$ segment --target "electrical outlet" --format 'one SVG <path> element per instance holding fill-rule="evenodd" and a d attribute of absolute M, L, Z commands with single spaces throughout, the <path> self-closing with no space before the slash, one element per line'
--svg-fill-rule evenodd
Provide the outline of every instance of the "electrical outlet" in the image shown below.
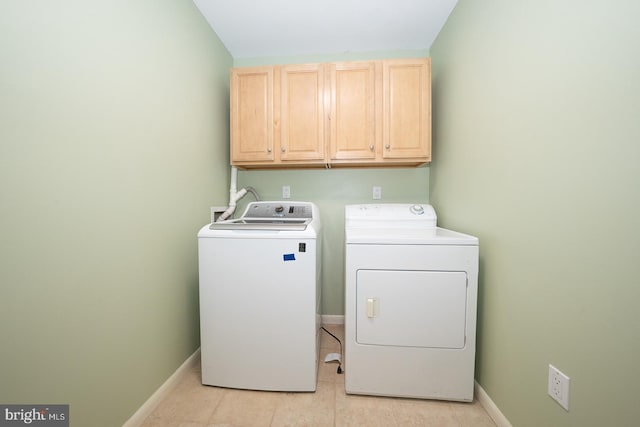
<path fill-rule="evenodd" d="M 372 198 L 375 200 L 380 200 L 382 197 L 382 190 L 381 186 L 373 186 L 372 194 Z"/>
<path fill-rule="evenodd" d="M 282 186 L 282 198 L 285 199 L 289 199 L 291 196 L 290 186 L 289 185 L 286 185 Z"/>
<path fill-rule="evenodd" d="M 551 364 L 549 364 L 548 381 L 548 394 L 562 406 L 565 410 L 569 411 L 569 394 L 570 378 L 564 374 Z"/>

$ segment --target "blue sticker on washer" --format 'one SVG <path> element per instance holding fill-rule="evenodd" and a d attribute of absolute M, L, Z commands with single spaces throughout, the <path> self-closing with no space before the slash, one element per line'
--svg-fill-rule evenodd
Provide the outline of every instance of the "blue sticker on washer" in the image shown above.
<path fill-rule="evenodd" d="M 283 254 L 283 261 L 295 261 L 295 256 L 292 252 L 291 254 Z"/>

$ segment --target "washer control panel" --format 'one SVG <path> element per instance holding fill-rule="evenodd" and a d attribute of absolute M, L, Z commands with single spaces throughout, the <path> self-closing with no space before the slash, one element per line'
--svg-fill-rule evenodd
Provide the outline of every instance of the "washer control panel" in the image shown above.
<path fill-rule="evenodd" d="M 302 219 L 311 219 L 313 212 L 312 206 L 310 203 L 298 202 L 284 202 L 277 201 L 273 202 L 251 202 L 247 207 L 241 218 L 279 218 Z"/>

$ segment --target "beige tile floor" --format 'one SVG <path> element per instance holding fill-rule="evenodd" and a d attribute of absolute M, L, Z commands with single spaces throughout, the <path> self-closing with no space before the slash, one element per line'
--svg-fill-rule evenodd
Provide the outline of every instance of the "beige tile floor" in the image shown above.
<path fill-rule="evenodd" d="M 338 343 L 323 331 L 321 345 L 321 359 L 318 374 L 318 385 L 315 393 L 266 392 L 229 389 L 201 385 L 199 365 L 165 398 L 145 421 L 142 427 L 211 427 L 248 426 L 252 427 L 269 426 L 361 426 L 372 427 L 376 426 L 491 427 L 496 426 L 479 403 L 465 403 L 382 397 L 347 395 L 344 390 L 344 374 L 337 374 L 337 362 L 323 363 L 326 353 L 338 352 Z M 344 330 L 342 325 L 331 325 L 326 328 L 343 340 Z"/>

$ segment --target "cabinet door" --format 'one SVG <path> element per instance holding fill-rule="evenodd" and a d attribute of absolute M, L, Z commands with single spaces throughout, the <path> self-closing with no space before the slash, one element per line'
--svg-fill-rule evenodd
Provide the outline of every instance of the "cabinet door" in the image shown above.
<path fill-rule="evenodd" d="M 295 161 L 299 160 L 324 162 L 325 133 L 324 128 L 325 118 L 324 83 L 324 67 L 320 64 L 282 66 L 280 70 L 280 106 L 279 110 L 280 118 L 279 132 L 280 138 L 280 161 Z"/>
<path fill-rule="evenodd" d="M 273 147 L 274 143 L 273 113 L 273 82 L 274 74 L 273 67 L 232 68 L 230 87 L 231 121 L 230 125 L 231 143 L 231 163 L 239 162 L 274 161 Z"/>
<path fill-rule="evenodd" d="M 330 111 L 329 115 L 330 145 L 331 160 L 375 159 L 379 144 L 377 140 L 380 132 L 376 132 L 376 124 L 380 122 L 375 117 L 377 109 L 376 100 L 380 98 L 376 91 L 376 62 L 348 62 L 344 63 L 332 63 L 329 68 L 330 78 Z"/>
<path fill-rule="evenodd" d="M 383 61 L 383 158 L 388 159 L 411 158 L 430 160 L 431 152 L 431 85 L 430 58 L 422 59 L 398 60 Z"/>

